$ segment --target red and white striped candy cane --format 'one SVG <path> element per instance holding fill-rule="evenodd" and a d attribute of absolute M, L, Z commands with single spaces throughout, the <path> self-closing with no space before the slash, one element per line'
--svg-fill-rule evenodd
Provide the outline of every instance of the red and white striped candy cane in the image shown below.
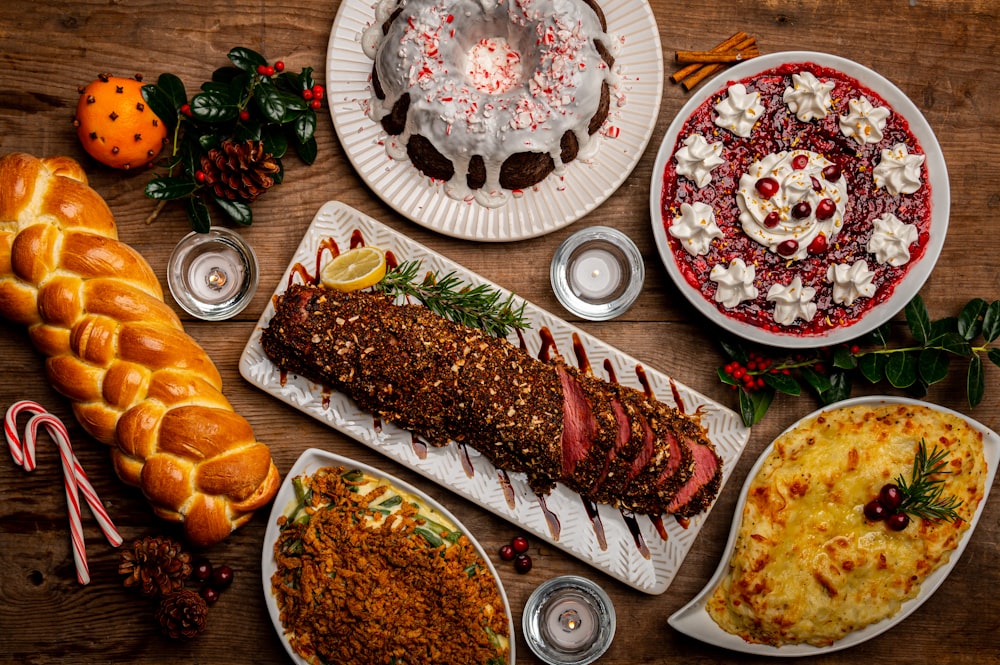
<path fill-rule="evenodd" d="M 61 420 L 36 403 L 28 401 L 20 401 L 11 406 L 5 416 L 4 430 L 13 459 L 28 472 L 35 468 L 35 453 L 39 428 L 43 425 L 59 450 L 64 476 L 64 486 L 67 499 L 72 544 L 78 579 L 81 584 L 88 584 L 90 580 L 82 528 L 79 495 L 82 493 L 108 541 L 116 547 L 122 543 L 122 539 L 72 449 L 67 428 Z M 26 425 L 23 441 L 19 438 L 16 423 L 17 416 L 25 411 L 33 414 Z"/>

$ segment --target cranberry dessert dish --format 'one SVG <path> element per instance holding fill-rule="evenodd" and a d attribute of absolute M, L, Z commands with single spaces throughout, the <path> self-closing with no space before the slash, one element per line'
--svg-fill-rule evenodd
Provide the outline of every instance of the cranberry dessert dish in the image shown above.
<path fill-rule="evenodd" d="M 945 164 L 933 132 L 912 102 L 889 81 L 852 61 L 820 53 L 798 52 L 768 55 L 738 65 L 712 81 L 681 110 L 665 135 L 654 170 L 650 204 L 654 234 L 661 257 L 681 292 L 709 319 L 752 341 L 800 348 L 842 342 L 870 331 L 896 314 L 919 290 L 936 262 L 947 229 L 949 193 Z"/>

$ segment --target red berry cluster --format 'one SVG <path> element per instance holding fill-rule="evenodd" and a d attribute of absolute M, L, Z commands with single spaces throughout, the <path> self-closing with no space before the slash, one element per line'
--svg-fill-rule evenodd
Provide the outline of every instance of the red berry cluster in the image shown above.
<path fill-rule="evenodd" d="M 310 108 L 317 111 L 321 106 L 321 101 L 323 98 L 325 91 L 324 87 L 319 84 L 315 84 L 310 88 L 303 90 L 302 95 L 303 99 L 310 102 Z"/>
<path fill-rule="evenodd" d="M 904 530 L 908 526 L 910 519 L 906 513 L 900 510 L 905 497 L 901 489 L 895 483 L 888 483 L 882 487 L 877 497 L 866 504 L 863 509 L 865 518 L 871 521 L 885 521 L 889 528 L 896 531 Z"/>
<path fill-rule="evenodd" d="M 788 374 L 790 370 L 771 367 L 774 361 L 756 352 L 750 352 L 746 364 L 736 361 L 732 361 L 723 367 L 723 371 L 735 382 L 731 384 L 734 389 L 740 387 L 749 392 L 762 389 L 766 386 L 763 374 L 770 372 L 776 373 L 780 372 Z"/>
<path fill-rule="evenodd" d="M 195 560 L 192 564 L 192 579 L 201 584 L 199 594 L 209 604 L 215 603 L 223 591 L 231 586 L 234 576 L 233 570 L 227 564 L 214 568 L 211 562 L 204 556 Z"/>
<path fill-rule="evenodd" d="M 532 569 L 532 561 L 530 555 L 526 553 L 530 546 L 526 537 L 522 536 L 517 536 L 512 539 L 510 543 L 502 546 L 499 550 L 499 555 L 502 560 L 507 561 L 513 561 L 515 571 L 521 574 L 526 574 Z"/>

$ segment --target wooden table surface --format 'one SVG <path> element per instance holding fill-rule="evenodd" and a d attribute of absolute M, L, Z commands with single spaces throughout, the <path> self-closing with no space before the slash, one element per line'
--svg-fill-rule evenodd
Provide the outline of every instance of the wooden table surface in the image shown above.
<path fill-rule="evenodd" d="M 448 238 L 408 221 L 379 200 L 350 166 L 324 107 L 318 129 L 319 157 L 311 168 L 286 158 L 286 179 L 254 204 L 255 224 L 240 231 L 259 254 L 262 276 L 254 302 L 236 319 L 215 324 L 185 317 L 186 329 L 204 346 L 223 374 L 226 395 L 268 444 L 283 474 L 306 447 L 319 447 L 372 464 L 418 485 L 453 510 L 491 552 L 519 532 L 518 528 L 262 393 L 240 377 L 237 358 L 306 228 L 323 202 L 337 199 L 383 222 L 677 379 L 735 409 L 735 395 L 718 382 L 715 371 L 724 361 L 713 329 L 674 288 L 656 252 L 647 209 L 655 151 L 689 93 L 667 81 L 651 142 L 634 171 L 604 204 L 572 225 L 540 238 L 498 245 Z M 921 293 L 934 318 L 955 315 L 970 297 L 1000 298 L 996 232 L 1000 201 L 1000 138 L 996 124 L 1000 114 L 1000 6 L 992 0 L 798 0 L 709 0 L 693 3 L 652 0 L 668 75 L 674 49 L 706 49 L 739 29 L 756 36 L 762 51 L 818 50 L 854 59 L 894 81 L 920 107 L 940 141 L 951 178 L 951 216 L 944 252 Z M 296 71 L 310 65 L 323 80 L 327 42 L 339 3 L 310 1 L 54 1 L 32 4 L 2 3 L 0 17 L 0 154 L 19 150 L 42 156 L 64 154 L 83 160 L 94 186 L 115 213 L 121 238 L 145 255 L 164 284 L 168 254 L 189 228 L 180 207 L 168 206 L 151 224 L 146 221 L 156 204 L 142 194 L 147 174 L 114 172 L 86 158 L 71 126 L 79 86 L 103 71 L 125 76 L 141 71 L 151 81 L 164 71 L 179 75 L 191 91 L 222 64 L 230 47 L 248 46 Z M 38 469 L 26 474 L 5 455 L 0 462 L 0 661 L 12 663 L 288 662 L 264 607 L 259 565 L 267 511 L 207 553 L 214 562 L 234 567 L 236 582 L 210 610 L 208 629 L 193 641 L 177 644 L 157 634 L 148 604 L 123 589 L 116 572 L 118 553 L 102 540 L 98 526 L 84 509 L 84 524 L 93 581 L 84 588 L 75 579 L 60 469 L 54 446 L 42 444 Z M 522 606 L 535 586 L 560 573 L 575 573 L 594 579 L 609 592 L 619 616 L 618 635 L 601 664 L 759 662 L 689 639 L 668 627 L 667 618 L 703 587 L 719 561 L 739 490 L 757 456 L 780 430 L 818 406 L 812 397 L 780 397 L 751 433 L 748 446 L 672 585 L 663 595 L 646 595 L 535 539 L 530 545 L 535 567 L 526 576 L 498 566 L 519 627 Z M 900 626 L 858 647 L 813 658 L 814 663 L 903 662 L 970 663 L 1000 662 L 1000 543 L 1000 498 L 994 494 L 962 559 L 934 596 Z M 576 229 L 599 224 L 619 227 L 639 244 L 648 270 L 644 289 L 636 305 L 616 321 L 597 323 L 576 320 L 558 304 L 549 285 L 548 264 L 559 243 Z M 31 348 L 25 330 L 3 320 L 0 324 L 0 408 L 24 398 L 37 401 L 68 422 L 78 455 L 125 537 L 176 533 L 154 517 L 142 497 L 113 476 L 107 450 L 84 434 L 72 417 L 67 401 L 46 384 L 41 356 Z M 1000 369 L 986 363 L 986 399 L 973 410 L 966 404 L 961 370 L 931 389 L 927 399 L 970 415 L 995 430 L 1000 428 Z M 535 662 L 518 630 L 518 662 Z M 882 384 L 854 391 L 891 392 Z"/>

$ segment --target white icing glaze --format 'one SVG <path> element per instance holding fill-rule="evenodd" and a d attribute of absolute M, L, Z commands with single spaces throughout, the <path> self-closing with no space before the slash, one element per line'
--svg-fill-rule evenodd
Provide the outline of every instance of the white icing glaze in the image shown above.
<path fill-rule="evenodd" d="M 876 260 L 881 263 L 899 267 L 909 262 L 910 258 L 909 246 L 918 240 L 919 233 L 915 225 L 904 223 L 891 213 L 885 213 L 883 216 L 874 220 L 872 234 L 867 245 L 868 252 L 875 255 Z"/>
<path fill-rule="evenodd" d="M 891 112 L 887 107 L 874 107 L 868 99 L 861 97 L 849 101 L 849 111 L 847 115 L 839 117 L 840 130 L 844 136 L 855 139 L 861 145 L 877 143 L 882 140 L 884 127 Z"/>
<path fill-rule="evenodd" d="M 873 180 L 876 187 L 880 188 L 884 187 L 890 194 L 894 195 L 915 193 L 921 187 L 921 168 L 925 160 L 925 156 L 920 154 L 909 154 L 906 145 L 902 143 L 898 143 L 890 149 L 881 151 L 881 161 L 875 167 L 873 171 Z"/>
<path fill-rule="evenodd" d="M 734 258 L 727 267 L 719 263 L 713 267 L 710 274 L 710 279 L 718 284 L 714 299 L 728 309 L 734 308 L 744 301 L 756 298 L 759 290 L 752 284 L 755 278 L 755 269 L 753 265 L 748 266 L 741 258 Z"/>
<path fill-rule="evenodd" d="M 474 199 L 484 206 L 501 205 L 507 198 L 499 183 L 500 166 L 512 154 L 522 152 L 550 153 L 558 172 L 562 170 L 560 141 L 564 133 L 571 130 L 577 137 L 581 154 L 586 154 L 600 132 L 591 137 L 587 128 L 599 105 L 603 82 L 613 83 L 613 75 L 593 44 L 596 38 L 611 48 L 611 39 L 604 33 L 596 14 L 579 0 L 454 0 L 446 4 L 436 0 L 405 0 L 403 12 L 390 24 L 388 33 L 382 36 L 382 22 L 397 8 L 397 0 L 381 0 L 376 9 L 376 21 L 361 38 L 363 48 L 373 56 L 378 79 L 385 94 L 384 101 L 373 95 L 368 115 L 377 122 L 386 116 L 404 93 L 410 92 L 410 105 L 405 128 L 398 140 L 404 147 L 414 133 L 424 136 L 455 166 L 455 174 L 444 190 L 455 199 Z M 502 81 L 497 85 L 510 88 L 500 95 L 484 90 L 482 80 L 469 81 L 470 53 L 483 40 L 501 40 L 520 56 L 516 73 L 511 65 L 510 81 Z M 470 161 L 476 154 L 484 158 L 487 184 L 472 192 L 464 182 Z"/>
<path fill-rule="evenodd" d="M 851 306 L 857 298 L 862 297 L 870 298 L 874 295 L 876 288 L 873 282 L 875 273 L 869 270 L 867 264 L 862 258 L 851 264 L 831 264 L 827 271 L 827 280 L 833 284 L 832 296 L 835 303 Z"/>
<path fill-rule="evenodd" d="M 685 250 L 696 256 L 708 253 L 712 240 L 724 236 L 716 221 L 714 212 L 709 205 L 699 202 L 693 204 L 681 203 L 681 215 L 674 218 L 672 223 L 668 229 L 669 233 L 680 241 Z"/>
<path fill-rule="evenodd" d="M 817 306 L 812 300 L 816 293 L 816 289 L 808 286 L 804 286 L 800 277 L 796 275 L 788 285 L 774 284 L 769 289 L 766 297 L 767 301 L 775 303 L 773 317 L 776 322 L 782 325 L 791 325 L 797 318 L 809 322 L 817 312 Z"/>
<path fill-rule="evenodd" d="M 810 243 L 823 234 L 828 244 L 836 237 L 842 227 L 848 198 L 847 183 L 842 174 L 832 182 L 824 177 L 823 169 L 833 164 L 820 154 L 803 150 L 772 153 L 752 164 L 747 172 L 741 176 L 736 199 L 744 232 L 751 238 L 787 259 L 800 260 L 808 256 Z M 758 180 L 765 177 L 774 178 L 778 188 L 772 196 L 766 198 L 756 187 Z M 808 204 L 809 214 L 797 217 L 795 205 L 800 203 Z M 818 215 L 823 206 L 829 211 L 830 201 L 833 205 L 833 213 Z M 794 243 L 794 251 L 779 252 L 779 248 L 788 249 L 787 243 Z M 796 167 L 803 160 L 806 164 L 801 168 Z"/>
<path fill-rule="evenodd" d="M 721 142 L 709 143 L 701 134 L 694 134 L 684 139 L 683 146 L 674 154 L 677 161 L 676 172 L 680 175 L 689 178 L 700 188 L 706 186 L 711 180 L 711 171 L 718 166 L 723 164 L 724 160 L 721 156 L 723 146 Z"/>
<path fill-rule="evenodd" d="M 755 124 L 764 110 L 763 106 L 760 101 L 760 96 L 758 92 L 748 93 L 743 84 L 732 84 L 727 91 L 727 95 L 714 106 L 717 116 L 715 120 L 716 125 L 731 132 L 740 137 L 749 137 Z"/>
<path fill-rule="evenodd" d="M 822 82 L 810 72 L 804 71 L 799 73 L 792 74 L 792 85 L 785 88 L 783 100 L 800 121 L 806 122 L 826 116 L 832 106 L 831 92 L 835 85 L 833 81 Z"/>

